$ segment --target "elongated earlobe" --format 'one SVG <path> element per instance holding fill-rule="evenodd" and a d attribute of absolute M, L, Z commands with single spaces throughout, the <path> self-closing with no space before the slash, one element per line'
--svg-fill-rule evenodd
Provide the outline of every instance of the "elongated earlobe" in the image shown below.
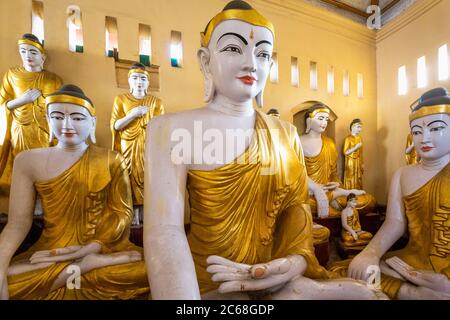
<path fill-rule="evenodd" d="M 90 132 L 89 137 L 92 143 L 92 144 L 96 144 L 96 137 L 95 133 L 96 129 L 96 118 L 93 118 L 93 125 Z"/>
<path fill-rule="evenodd" d="M 306 121 L 306 126 L 305 133 L 308 134 L 310 132 L 311 128 L 311 120 L 309 117 Z"/>
<path fill-rule="evenodd" d="M 209 67 L 210 58 L 210 54 L 209 49 L 201 47 L 198 51 L 197 55 L 201 68 L 204 78 L 204 101 L 208 103 L 209 102 L 214 98 L 215 92 L 215 88 L 211 73 Z"/>
<path fill-rule="evenodd" d="M 262 90 L 255 96 L 255 100 L 258 107 L 261 108 L 263 107 L 263 90 Z"/>
<path fill-rule="evenodd" d="M 50 125 L 49 127 L 49 144 L 53 144 L 52 143 L 55 138 L 53 131 Z"/>

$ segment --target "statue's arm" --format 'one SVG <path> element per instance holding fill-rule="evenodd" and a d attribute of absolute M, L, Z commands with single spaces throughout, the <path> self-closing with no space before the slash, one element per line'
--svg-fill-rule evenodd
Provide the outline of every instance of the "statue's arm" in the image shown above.
<path fill-rule="evenodd" d="M 9 212 L 8 217 L 8 222 L 0 235 L 0 273 L 6 272 L 14 254 L 27 235 L 32 226 L 33 216 L 33 212 L 35 204 L 35 190 L 33 181 L 32 166 L 33 160 L 28 152 L 23 152 L 16 157 L 14 162 L 10 196 Z"/>
<path fill-rule="evenodd" d="M 171 132 L 170 117 L 162 116 L 153 119 L 149 122 L 147 136 L 145 151 L 145 176 L 144 225 L 144 249 L 148 275 L 153 299 L 201 299 L 193 260 L 184 228 L 184 206 L 187 175 L 187 169 L 185 164 L 176 164 L 171 157 Z"/>

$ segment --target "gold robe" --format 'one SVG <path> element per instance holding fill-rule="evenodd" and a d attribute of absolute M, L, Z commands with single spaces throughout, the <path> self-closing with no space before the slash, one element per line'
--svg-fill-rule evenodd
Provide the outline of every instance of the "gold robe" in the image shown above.
<path fill-rule="evenodd" d="M 352 153 L 348 155 L 345 155 L 346 151 L 352 148 L 359 143 L 362 143 L 362 137 L 350 135 L 345 138 L 343 150 L 345 157 L 344 182 L 344 189 L 357 189 L 362 190 L 363 188 L 362 184 L 363 164 L 363 149 L 362 147 Z"/>
<path fill-rule="evenodd" d="M 408 222 L 409 241 L 405 248 L 399 250 L 386 253 L 383 260 L 390 257 L 397 256 L 413 267 L 420 270 L 426 270 L 444 274 L 450 279 L 450 167 L 449 163 L 445 168 L 412 194 L 403 197 L 406 218 Z M 391 298 L 396 298 L 403 281 L 399 279 L 383 274 L 382 273 L 381 282 L 382 290 Z M 338 272 L 342 275 L 347 274 L 348 260 L 330 269 L 333 271 Z"/>
<path fill-rule="evenodd" d="M 353 209 L 353 213 L 351 216 L 347 216 L 347 225 L 354 231 L 361 231 L 358 235 L 358 239 L 356 241 L 349 232 L 342 227 L 341 234 L 341 238 L 345 245 L 354 246 L 358 246 L 367 244 L 373 237 L 371 233 L 365 231 L 362 231 L 360 221 L 358 211 L 355 209 Z"/>
<path fill-rule="evenodd" d="M 405 153 L 406 164 L 408 165 L 417 164 L 419 161 L 417 153 L 414 147 L 409 154 L 407 154 Z M 409 133 L 407 137 L 406 145 L 405 149 L 412 145 L 413 142 L 411 133 L 410 135 Z"/>
<path fill-rule="evenodd" d="M 26 252 L 15 257 L 12 262 L 28 259 L 37 251 L 77 245 L 86 245 L 95 241 L 102 245 L 101 254 L 132 250 L 142 252 L 141 248 L 135 246 L 129 240 L 132 211 L 131 192 L 125 163 L 122 156 L 106 149 L 90 146 L 79 161 L 57 177 L 49 180 L 35 183 L 35 187 L 41 198 L 44 215 L 44 229 L 38 241 Z M 131 299 L 149 292 L 149 288 L 144 261 L 105 267 L 81 275 L 81 289 L 73 290 L 63 287 L 50 292 L 51 286 L 60 273 L 74 261 L 68 261 L 55 264 L 49 267 L 8 277 L 9 292 L 11 299 Z"/>
<path fill-rule="evenodd" d="M 331 182 L 337 182 L 342 185 L 337 173 L 337 167 L 338 153 L 334 141 L 330 138 L 322 134 L 322 148 L 319 154 L 313 157 L 309 157 L 305 156 L 305 161 L 307 173 L 310 178 L 317 183 L 324 185 Z M 375 198 L 369 194 L 365 194 L 363 195 L 357 196 L 357 209 L 363 213 L 371 212 L 375 207 Z M 340 207 L 340 211 L 330 206 L 329 213 L 330 216 L 335 216 L 339 215 L 341 210 L 346 207 L 346 197 L 343 196 L 336 199 L 336 201 Z M 317 205 L 315 200 L 312 196 L 308 199 L 313 213 L 317 215 Z M 327 192 L 327 195 L 330 201 L 332 200 L 332 192 Z"/>
<path fill-rule="evenodd" d="M 136 99 L 129 93 L 118 95 L 115 99 L 111 120 L 111 126 L 113 145 L 113 149 L 123 155 L 126 161 L 127 168 L 130 178 L 134 205 L 143 205 L 144 179 L 144 150 L 146 135 L 146 128 L 149 121 L 154 117 L 164 114 L 164 108 L 160 99 L 153 96 L 149 95 L 142 99 Z M 151 110 L 143 116 L 134 120 L 122 130 L 115 130 L 114 125 L 116 121 L 124 117 L 134 108 L 140 106 L 146 106 Z"/>
<path fill-rule="evenodd" d="M 0 142 L 1 146 L 0 161 L 0 175 L 3 184 L 9 189 L 13 159 L 20 151 L 36 148 L 42 148 L 50 146 L 49 140 L 48 127 L 45 110 L 45 97 L 49 94 L 57 90 L 62 84 L 62 80 L 55 74 L 45 70 L 41 72 L 28 72 L 22 67 L 9 69 L 4 77 L 0 89 L 0 108 L 5 108 L 6 114 L 6 128 L 4 140 Z M 39 97 L 34 103 L 29 104 L 10 110 L 6 107 L 6 103 L 19 97 L 29 89 L 37 89 L 41 91 L 43 96 Z M 9 195 L 9 190 L 4 192 Z"/>
<path fill-rule="evenodd" d="M 206 272 L 206 258 L 211 255 L 218 255 L 236 262 L 250 264 L 262 263 L 290 255 L 303 255 L 309 265 L 305 275 L 312 278 L 327 278 L 330 274 L 319 265 L 314 253 L 312 233 L 312 217 L 307 204 L 307 178 L 303 160 L 303 155 L 299 138 L 294 127 L 257 111 L 254 135 L 247 150 L 233 162 L 211 171 L 192 170 L 188 172 L 188 179 L 187 183 L 189 195 L 191 223 L 188 239 L 195 265 L 201 294 L 215 289 L 220 285 L 211 280 L 211 275 Z"/>

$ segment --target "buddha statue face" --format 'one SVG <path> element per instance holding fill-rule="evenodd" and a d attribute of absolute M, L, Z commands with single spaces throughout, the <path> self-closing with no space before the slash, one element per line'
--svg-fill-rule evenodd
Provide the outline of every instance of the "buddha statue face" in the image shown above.
<path fill-rule="evenodd" d="M 129 88 L 130 86 L 130 91 L 133 96 L 142 97 L 146 95 L 150 83 L 148 78 L 146 74 L 136 72 L 132 72 L 129 76 L 128 78 Z"/>
<path fill-rule="evenodd" d="M 41 53 L 41 51 L 34 46 L 29 44 L 20 44 L 19 47 L 19 52 L 22 60 L 23 66 L 27 71 L 41 71 L 43 68 L 44 63 L 45 59 L 45 55 Z"/>
<path fill-rule="evenodd" d="M 311 118 L 307 118 L 306 124 L 307 126 L 306 132 L 309 133 L 311 130 L 318 133 L 322 133 L 326 130 L 329 120 L 329 113 L 325 112 L 318 112 Z"/>
<path fill-rule="evenodd" d="M 450 132 L 449 128 L 450 122 L 450 114 L 431 114 L 413 120 L 410 125 L 415 148 L 417 153 L 422 159 L 431 160 L 438 159 L 450 153 Z"/>
<path fill-rule="evenodd" d="M 95 129 L 96 121 L 94 116 L 93 118 L 87 109 L 78 105 L 67 103 L 52 103 L 48 108 L 49 128 L 50 126 L 51 134 L 60 142 L 67 145 L 78 145 L 85 142 L 89 136 L 94 143 L 95 141 Z"/>
<path fill-rule="evenodd" d="M 210 98 L 216 94 L 223 95 L 232 102 L 242 103 L 262 94 L 270 69 L 272 61 L 272 54 L 274 38 L 272 32 L 267 28 L 253 25 L 239 20 L 227 20 L 220 23 L 213 31 L 208 47 L 199 49 L 198 55 L 202 70 L 207 82 L 211 80 L 212 89 L 212 93 L 209 94 Z"/>
<path fill-rule="evenodd" d="M 362 124 L 360 123 L 356 123 L 352 125 L 351 129 L 352 135 L 356 136 L 360 134 L 362 130 Z"/>

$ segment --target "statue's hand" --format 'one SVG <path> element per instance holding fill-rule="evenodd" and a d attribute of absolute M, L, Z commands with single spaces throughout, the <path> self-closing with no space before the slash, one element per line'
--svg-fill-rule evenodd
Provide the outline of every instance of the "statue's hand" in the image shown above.
<path fill-rule="evenodd" d="M 358 234 L 354 231 L 352 231 L 351 234 L 353 238 L 355 241 L 358 240 Z"/>
<path fill-rule="evenodd" d="M 337 182 L 330 182 L 322 186 L 323 190 L 327 191 L 331 191 L 339 187 L 339 183 Z"/>
<path fill-rule="evenodd" d="M 356 189 L 352 189 L 348 191 L 350 191 L 350 192 L 355 194 L 357 196 L 363 195 L 367 193 L 363 190 Z"/>
<path fill-rule="evenodd" d="M 130 111 L 130 115 L 134 118 L 137 118 L 142 116 L 149 112 L 149 108 L 146 106 L 139 106 L 134 108 Z"/>
<path fill-rule="evenodd" d="M 446 275 L 426 270 L 418 270 L 408 264 L 398 257 L 395 256 L 384 261 L 392 268 L 406 279 L 416 285 L 428 288 L 443 293 L 450 294 L 450 281 Z"/>
<path fill-rule="evenodd" d="M 70 246 L 68 247 L 60 248 L 48 250 L 38 251 L 33 254 L 30 258 L 30 264 L 34 264 L 46 262 L 59 262 L 73 260 L 79 258 L 78 252 L 84 247 L 82 246 Z"/>
<path fill-rule="evenodd" d="M 362 280 L 366 281 L 369 277 L 371 275 L 370 270 L 370 266 L 374 266 L 378 271 L 380 262 L 379 258 L 372 254 L 363 251 L 357 255 L 351 262 L 349 266 L 348 272 L 348 276 L 354 279 L 358 280 Z"/>
<path fill-rule="evenodd" d="M 0 272 L 0 300 L 7 300 L 9 299 L 9 295 L 7 279 L 7 273 L 5 272 Z"/>
<path fill-rule="evenodd" d="M 354 148 L 355 148 L 355 151 L 362 147 L 362 143 L 361 142 L 357 144 L 356 144 Z"/>
<path fill-rule="evenodd" d="M 19 98 L 21 98 L 23 103 L 26 104 L 31 103 L 38 99 L 42 94 L 40 90 L 36 89 L 29 89 Z"/>
<path fill-rule="evenodd" d="M 234 262 L 219 256 L 210 256 L 207 260 L 208 266 L 207 271 L 212 274 L 212 280 L 216 282 L 223 282 L 219 287 L 218 291 L 221 293 L 268 290 L 275 291 L 295 277 L 301 275 L 305 270 L 307 265 L 305 259 L 301 256 L 296 255 L 278 259 L 262 264 L 249 265 Z"/>
<path fill-rule="evenodd" d="M 319 188 L 314 189 L 313 194 L 317 204 L 318 217 L 327 217 L 329 214 L 329 201 L 327 196 L 326 193 L 323 188 L 319 187 Z"/>

